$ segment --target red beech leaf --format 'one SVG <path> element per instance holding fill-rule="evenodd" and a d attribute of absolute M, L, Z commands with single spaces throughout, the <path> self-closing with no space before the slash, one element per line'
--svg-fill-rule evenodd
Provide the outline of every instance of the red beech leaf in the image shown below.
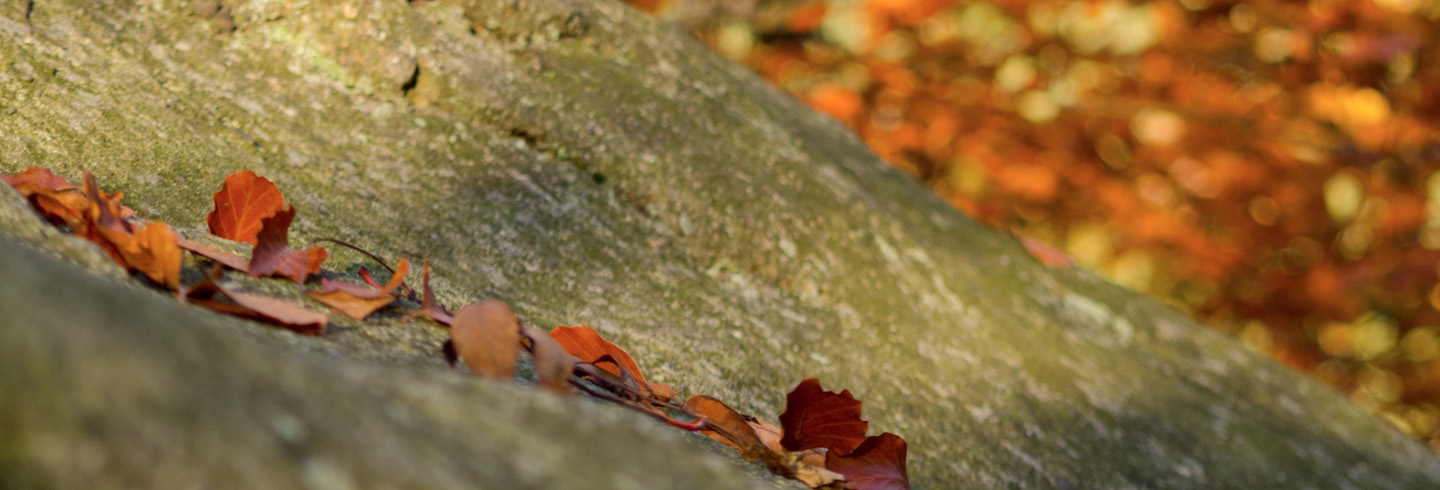
<path fill-rule="evenodd" d="M 858 446 L 847 454 L 838 454 L 834 451 L 827 452 L 825 468 L 845 476 L 847 489 L 864 490 L 909 490 L 906 462 L 906 444 L 902 438 L 890 433 L 884 433 L 877 436 L 868 437 Z"/>
<path fill-rule="evenodd" d="M 518 319 L 510 308 L 503 302 L 491 300 L 465 305 L 456 314 L 451 327 L 452 341 L 459 358 L 476 374 L 495 379 L 512 379 L 520 350 L 520 327 Z"/>
<path fill-rule="evenodd" d="M 537 376 L 537 383 L 542 387 L 555 393 L 570 394 L 569 381 L 574 371 L 574 367 L 578 360 L 567 352 L 556 340 L 541 329 L 528 325 L 522 325 L 522 334 L 530 341 L 534 370 Z"/>
<path fill-rule="evenodd" d="M 848 453 L 863 441 L 869 424 L 860 418 L 862 405 L 847 390 L 837 393 L 823 390 L 818 380 L 813 377 L 802 381 L 787 397 L 787 406 L 780 419 L 783 430 L 782 446 L 790 451 L 801 451 L 814 448 L 825 448 L 831 452 Z"/>
<path fill-rule="evenodd" d="M 183 249 L 210 259 L 215 262 L 235 270 L 244 271 L 248 271 L 248 261 L 244 257 L 193 241 L 187 239 L 183 237 L 177 237 L 177 243 L 179 247 Z"/>
<path fill-rule="evenodd" d="M 284 210 L 284 197 L 273 183 L 249 170 L 243 170 L 227 176 L 220 191 L 216 192 L 213 197 L 215 207 L 207 216 L 207 223 L 210 231 L 213 235 L 231 240 L 257 244 L 257 235 L 263 229 L 262 220 Z"/>
<path fill-rule="evenodd" d="M 433 291 L 429 284 L 430 270 L 428 259 L 423 262 L 422 285 L 423 292 L 421 305 L 419 311 L 423 314 L 445 325 L 452 325 L 453 321 L 453 315 L 436 301 Z"/>
<path fill-rule="evenodd" d="M 329 254 L 321 247 L 312 247 L 304 253 L 288 247 L 288 229 L 295 215 L 293 205 L 287 207 L 271 216 L 261 220 L 262 226 L 256 237 L 256 242 L 248 268 L 249 273 L 255 277 L 280 276 L 287 277 L 298 283 L 303 283 L 306 278 L 319 270 L 319 266 Z"/>
<path fill-rule="evenodd" d="M 651 395 L 663 401 L 668 401 L 675 395 L 667 385 L 648 382 L 643 375 L 634 359 L 624 350 L 604 339 L 593 329 L 583 326 L 558 326 L 549 333 L 554 338 L 572 355 L 584 362 L 595 364 L 605 357 L 610 356 L 616 365 L 609 367 L 601 366 L 601 369 L 620 377 L 625 370 L 636 378 L 639 385 L 647 389 Z"/>

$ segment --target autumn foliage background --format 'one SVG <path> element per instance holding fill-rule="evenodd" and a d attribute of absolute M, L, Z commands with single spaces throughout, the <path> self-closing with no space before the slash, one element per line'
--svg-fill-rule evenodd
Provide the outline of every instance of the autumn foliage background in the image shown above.
<path fill-rule="evenodd" d="M 721 54 L 746 64 L 768 80 L 854 129 L 885 160 L 922 180 L 947 201 L 984 222 L 1045 242 L 1113 280 L 1176 305 L 1253 348 L 1324 381 L 1414 436 L 1440 448 L 1440 135 L 1440 0 L 1160 1 L 748 0 L 629 0 L 637 8 L 679 22 Z"/>

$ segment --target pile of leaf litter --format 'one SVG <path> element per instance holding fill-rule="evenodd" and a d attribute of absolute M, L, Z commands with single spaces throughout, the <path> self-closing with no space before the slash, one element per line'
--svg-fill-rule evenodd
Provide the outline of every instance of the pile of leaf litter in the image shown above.
<path fill-rule="evenodd" d="M 889 432 L 867 438 L 868 423 L 861 418 L 861 403 L 847 391 L 826 391 L 815 378 L 803 380 L 789 395 L 778 425 L 737 411 L 715 398 L 695 394 L 683 402 L 669 386 L 646 380 L 635 358 L 587 326 L 559 326 L 549 331 L 524 323 L 504 302 L 489 299 L 467 304 L 453 311 L 438 302 L 430 286 L 430 263 L 423 261 L 419 291 L 404 282 L 412 266 L 402 258 L 393 267 L 377 255 L 340 240 L 319 238 L 297 249 L 289 244 L 289 228 L 297 213 L 272 182 L 247 170 L 229 175 L 214 196 L 214 208 L 205 219 L 212 239 L 251 244 L 250 257 L 185 238 L 164 222 L 139 220 L 133 210 L 120 204 L 122 193 L 106 194 L 87 170 L 79 186 L 45 168 L 33 167 L 14 175 L 0 175 L 0 179 L 16 189 L 47 222 L 95 245 L 136 277 L 168 291 L 179 301 L 221 313 L 267 323 L 305 335 L 324 336 L 336 312 L 360 323 L 385 308 L 450 331 L 441 353 L 452 367 L 471 374 L 510 383 L 518 378 L 561 396 L 588 396 L 640 411 L 680 429 L 700 432 L 737 450 L 745 459 L 760 462 L 773 473 L 802 482 L 812 488 L 874 490 L 908 489 L 905 440 Z M 356 282 L 339 280 L 352 277 L 322 268 L 330 253 L 320 243 L 349 248 L 373 260 L 390 274 L 382 285 L 362 266 L 354 271 Z M 534 376 L 516 376 L 522 355 L 529 355 Z M 274 295 L 276 284 L 288 284 L 303 294 Z M 185 252 L 196 255 L 194 270 L 185 270 Z M 246 282 L 227 279 L 226 269 L 250 279 Z"/>

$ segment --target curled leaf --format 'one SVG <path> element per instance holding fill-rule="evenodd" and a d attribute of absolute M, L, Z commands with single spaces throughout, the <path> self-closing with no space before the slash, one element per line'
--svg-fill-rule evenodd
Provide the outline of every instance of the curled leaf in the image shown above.
<path fill-rule="evenodd" d="M 799 451 L 815 448 L 826 448 L 831 452 L 848 453 L 864 440 L 868 425 L 866 421 L 860 419 L 861 403 L 852 396 L 848 390 L 837 393 L 823 390 L 818 380 L 813 377 L 802 381 L 787 397 L 787 406 L 780 419 L 783 430 L 782 444 L 788 451 Z"/>
<path fill-rule="evenodd" d="M 256 237 L 256 242 L 248 268 L 250 274 L 257 277 L 278 276 L 288 277 L 297 283 L 303 283 L 308 276 L 318 272 L 321 264 L 328 254 L 322 247 L 312 247 L 303 253 L 288 246 L 288 230 L 295 215 L 294 206 L 289 206 L 271 216 L 261 220 L 261 228 Z"/>
<path fill-rule="evenodd" d="M 844 475 L 846 480 L 846 488 L 858 490 L 909 490 L 906 462 L 906 444 L 902 438 L 890 433 L 884 433 L 877 436 L 869 437 L 847 454 L 838 454 L 834 450 L 828 453 L 826 459 L 826 468 Z"/>
<path fill-rule="evenodd" d="M 242 170 L 226 177 L 221 189 L 214 194 L 213 199 L 215 207 L 207 216 L 207 223 L 210 231 L 213 235 L 231 240 L 257 244 L 257 236 L 263 227 L 262 220 L 282 211 L 284 207 L 284 198 L 278 188 L 270 181 L 248 170 Z"/>
<path fill-rule="evenodd" d="M 783 435 L 782 429 L 779 427 L 766 421 L 758 419 L 747 419 L 747 421 L 757 435 L 766 446 L 777 452 L 786 452 L 781 442 Z"/>
<path fill-rule="evenodd" d="M 402 259 L 388 283 L 380 289 L 368 288 L 322 278 L 320 290 L 307 293 L 311 297 L 357 320 L 362 320 L 375 311 L 391 303 L 396 299 L 395 290 L 402 283 L 409 269 L 409 263 Z"/>
<path fill-rule="evenodd" d="M 430 270 L 428 259 L 423 262 L 422 285 L 423 292 L 421 305 L 419 311 L 423 314 L 445 325 L 451 325 L 453 321 L 453 315 L 436 301 L 433 291 L 429 284 Z"/>
<path fill-rule="evenodd" d="M 623 372 L 628 372 L 635 377 L 639 385 L 661 400 L 668 400 L 673 397 L 673 393 L 667 385 L 647 382 L 634 359 L 624 350 L 604 339 L 593 329 L 583 326 L 558 326 L 549 333 L 568 352 L 584 362 L 598 363 L 607 356 L 615 360 L 611 367 L 600 366 L 606 371 L 617 376 L 622 376 Z"/>
<path fill-rule="evenodd" d="M 157 283 L 173 291 L 179 290 L 182 253 L 177 242 L 177 234 L 167 225 L 161 222 L 151 222 L 135 228 L 134 233 L 129 235 L 110 231 L 104 228 L 99 229 L 115 246 L 130 268 L 138 271 Z"/>
<path fill-rule="evenodd" d="M 0 179 L 13 187 L 23 195 L 27 197 L 38 192 L 47 191 L 62 191 L 75 190 L 77 186 L 43 167 L 33 166 L 19 174 L 11 175 L 0 175 Z"/>
<path fill-rule="evenodd" d="M 487 377 L 501 379 L 511 379 L 519 356 L 520 344 L 520 325 L 517 317 L 505 303 L 491 300 L 465 305 L 456 313 L 451 329 L 453 346 L 460 359 L 474 372 Z"/>
<path fill-rule="evenodd" d="M 522 334 L 529 339 L 533 362 L 538 384 L 549 391 L 566 394 L 570 393 L 569 380 L 574 371 L 574 367 L 578 360 L 567 352 L 564 348 L 543 330 L 529 325 L 522 325 Z"/>
<path fill-rule="evenodd" d="M 746 459 L 755 460 L 764 458 L 767 453 L 776 453 L 764 443 L 744 416 L 719 400 L 703 395 L 695 395 L 682 405 L 708 420 L 707 426 L 701 433 L 739 450 Z"/>

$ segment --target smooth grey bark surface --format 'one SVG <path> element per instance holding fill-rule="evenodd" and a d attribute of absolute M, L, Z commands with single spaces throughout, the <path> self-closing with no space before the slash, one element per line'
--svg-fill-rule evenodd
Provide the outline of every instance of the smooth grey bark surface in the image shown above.
<path fill-rule="evenodd" d="M 275 181 L 299 210 L 291 241 L 333 236 L 392 258 L 431 258 L 442 301 L 453 306 L 485 297 L 508 300 L 530 324 L 589 324 L 634 354 L 649 377 L 765 417 L 779 415 L 788 389 L 806 376 L 857 394 L 873 432 L 891 431 L 907 439 L 915 488 L 1437 488 L 1440 459 L 1338 395 L 1197 325 L 1177 312 L 1081 271 L 1044 269 L 1014 242 L 947 207 L 917 183 L 881 163 L 852 135 L 677 32 L 607 0 L 126 2 L 38 1 L 29 30 L 19 1 L 0 6 L 0 173 L 43 165 L 76 180 L 84 167 L 146 218 L 163 220 L 198 238 L 211 195 L 227 173 L 248 168 Z M 186 487 L 405 486 L 504 488 L 724 488 L 774 484 L 693 441 L 632 413 L 447 373 L 437 354 L 444 330 L 396 315 L 368 323 L 338 322 L 326 337 L 306 338 L 193 310 L 122 282 L 75 272 L 60 262 L 105 264 L 102 256 L 41 227 L 9 194 L 1 226 L 9 240 L 48 250 L 45 260 L 3 244 L 0 326 L 0 428 L 19 436 L 0 439 L 0 478 L 43 487 Z M 327 265 L 343 271 L 361 257 L 338 252 Z M 303 452 L 287 440 L 302 425 Z"/>

